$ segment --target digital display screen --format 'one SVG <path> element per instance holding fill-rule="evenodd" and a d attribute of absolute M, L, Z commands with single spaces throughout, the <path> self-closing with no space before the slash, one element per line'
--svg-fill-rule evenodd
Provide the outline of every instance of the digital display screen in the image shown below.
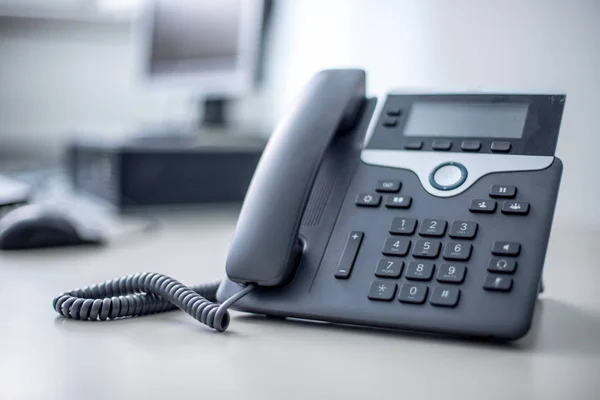
<path fill-rule="evenodd" d="M 458 137 L 497 138 L 521 138 L 528 113 L 528 103 L 493 103 L 469 102 L 422 101 L 414 102 L 404 130 L 404 136 Z"/>

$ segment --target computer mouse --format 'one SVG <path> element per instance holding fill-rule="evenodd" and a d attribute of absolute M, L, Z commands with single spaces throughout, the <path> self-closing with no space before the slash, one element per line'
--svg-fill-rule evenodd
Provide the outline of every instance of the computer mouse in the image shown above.
<path fill-rule="evenodd" d="M 21 207 L 11 211 L 0 219 L 0 250 L 19 250 L 52 247 L 83 245 L 97 245 L 105 243 L 102 232 L 94 227 L 88 226 L 65 210 L 33 204 Z"/>

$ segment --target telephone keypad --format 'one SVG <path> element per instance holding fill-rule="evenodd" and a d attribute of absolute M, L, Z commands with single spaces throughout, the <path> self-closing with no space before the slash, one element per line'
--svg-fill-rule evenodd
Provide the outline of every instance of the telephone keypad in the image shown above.
<path fill-rule="evenodd" d="M 461 287 L 466 278 L 468 267 L 465 263 L 470 259 L 473 251 L 473 243 L 479 232 L 481 221 L 469 220 L 457 220 L 451 221 L 435 218 L 420 219 L 402 216 L 392 217 L 388 232 L 394 236 L 386 238 L 381 254 L 388 257 L 377 260 L 374 272 L 376 280 L 372 281 L 368 294 L 369 300 L 390 301 L 396 296 L 400 303 L 427 305 L 452 308 L 457 306 L 461 297 Z M 482 285 L 486 291 L 508 292 L 512 290 L 514 273 L 518 264 L 514 258 L 520 254 L 520 243 L 496 241 L 493 245 L 487 268 L 488 273 Z M 472 200 L 468 209 L 474 213 L 495 213 L 498 207 L 503 214 L 525 214 L 529 212 L 529 203 L 513 200 L 517 193 L 517 186 L 495 184 L 490 186 L 488 198 L 477 198 Z M 358 196 L 356 204 L 360 206 L 375 207 L 383 203 L 387 209 L 408 209 L 412 204 L 412 197 L 399 194 L 402 187 L 401 180 L 378 180 L 372 189 L 378 193 L 363 193 Z M 432 261 L 440 256 L 446 261 L 439 264 Z M 412 149 L 420 149 L 417 141 L 415 146 L 409 145 Z M 411 240 L 413 235 L 422 236 L 416 240 Z M 453 240 L 443 240 L 446 234 Z M 336 277 L 342 278 L 337 271 Z"/>
<path fill-rule="evenodd" d="M 401 274 L 404 266 L 404 262 L 400 260 L 388 259 L 381 259 L 378 263 L 375 272 L 375 276 L 383 278 L 398 278 Z"/>
<path fill-rule="evenodd" d="M 396 217 L 392 222 L 389 231 L 391 234 L 406 235 L 411 235 L 415 232 L 417 224 L 417 219 Z"/>
<path fill-rule="evenodd" d="M 399 238 L 390 238 L 386 240 L 386 241 L 382 250 L 383 255 L 398 256 L 407 256 L 411 242 L 409 239 Z"/>
<path fill-rule="evenodd" d="M 413 257 L 418 258 L 429 258 L 433 259 L 438 257 L 440 250 L 441 242 L 434 240 L 417 240 L 413 249 L 412 253 Z"/>
<path fill-rule="evenodd" d="M 437 287 L 433 289 L 432 294 L 430 298 L 430 302 L 432 305 L 446 307 L 455 307 L 458 303 L 460 295 L 460 289 L 453 287 Z"/>
<path fill-rule="evenodd" d="M 368 298 L 372 300 L 386 301 L 390 301 L 394 298 L 397 288 L 397 284 L 389 281 L 377 280 L 372 283 L 368 294 Z"/>
<path fill-rule="evenodd" d="M 466 266 L 461 264 L 450 264 L 446 263 L 441 265 L 438 270 L 436 277 L 437 282 L 452 283 L 459 284 L 463 282 L 466 274 Z"/>
<path fill-rule="evenodd" d="M 428 292 L 428 288 L 425 284 L 411 283 L 406 283 L 401 286 L 398 298 L 399 301 L 403 303 L 422 304 L 424 303 Z"/>
<path fill-rule="evenodd" d="M 471 255 L 472 249 L 472 245 L 469 243 L 451 241 L 446 243 L 443 254 L 443 258 L 447 260 L 454 260 L 465 261 L 469 259 Z"/>
<path fill-rule="evenodd" d="M 377 194 L 365 193 L 363 193 L 358 195 L 356 201 L 356 205 L 366 207 L 377 207 L 380 205 L 381 201 L 381 195 Z"/>
<path fill-rule="evenodd" d="M 431 219 L 425 219 L 421 225 L 421 227 L 419 231 L 419 235 L 423 236 L 440 237 L 444 236 L 447 228 L 447 222 L 443 220 Z"/>
<path fill-rule="evenodd" d="M 462 239 L 471 239 L 475 238 L 478 229 L 478 225 L 476 222 L 464 221 L 454 221 L 450 229 L 449 235 L 451 238 Z"/>
<path fill-rule="evenodd" d="M 409 208 L 412 202 L 412 198 L 408 196 L 387 196 L 385 206 L 388 208 Z"/>
<path fill-rule="evenodd" d="M 408 266 L 405 275 L 406 279 L 411 280 L 417 280 L 428 281 L 432 279 L 433 274 L 435 266 L 432 262 L 424 262 L 412 261 Z"/>

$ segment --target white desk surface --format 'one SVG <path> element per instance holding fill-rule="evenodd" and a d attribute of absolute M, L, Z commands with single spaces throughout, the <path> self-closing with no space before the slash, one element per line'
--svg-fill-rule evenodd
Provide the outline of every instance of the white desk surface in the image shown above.
<path fill-rule="evenodd" d="M 43 250 L 0 254 L 0 399 L 147 399 L 210 398 L 267 399 L 436 399 L 600 399 L 600 266 L 597 261 L 598 236 L 555 224 L 545 271 L 546 291 L 539 302 L 534 326 L 527 337 L 511 346 L 319 323 L 275 320 L 234 312 L 228 333 L 221 334 L 208 330 L 181 312 L 110 322 L 79 322 L 60 319 L 50 307 L 54 294 L 136 272 L 153 271 L 165 273 L 189 284 L 220 277 L 237 214 L 237 209 L 209 209 L 163 216 L 163 227 L 152 234 L 135 235 L 102 249 L 78 248 Z"/>

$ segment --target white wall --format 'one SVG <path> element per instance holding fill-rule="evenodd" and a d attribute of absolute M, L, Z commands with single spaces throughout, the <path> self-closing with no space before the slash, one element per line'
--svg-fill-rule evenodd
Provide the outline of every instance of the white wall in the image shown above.
<path fill-rule="evenodd" d="M 368 70 L 369 92 L 378 95 L 390 88 L 422 87 L 448 89 L 474 89 L 530 91 L 560 90 L 567 92 L 567 103 L 558 151 L 566 165 L 557 219 L 589 222 L 592 227 L 600 225 L 600 213 L 594 202 L 600 195 L 594 172 L 596 153 L 600 145 L 600 135 L 596 134 L 596 117 L 600 112 L 600 0 L 507 0 L 500 2 L 474 0 L 276 0 L 273 39 L 267 67 L 268 80 L 262 90 L 240 106 L 242 119 L 270 128 L 312 73 L 322 68 L 355 66 Z M 127 29 L 84 28 L 59 30 L 55 26 L 30 29 L 7 29 L 0 25 L 0 144 L 22 143 L 24 135 L 47 143 L 48 148 L 58 149 L 57 140 L 73 127 L 93 123 L 117 125 L 169 118 L 183 118 L 189 110 L 189 100 L 183 96 L 145 91 L 135 83 L 133 47 Z"/>
<path fill-rule="evenodd" d="M 0 143 L 2 148 L 13 148 L 17 153 L 43 150 L 46 155 L 53 156 L 60 152 L 62 141 L 76 129 L 90 127 L 116 134 L 124 127 L 132 128 L 138 123 L 176 119 L 182 120 L 189 111 L 190 99 L 182 95 L 150 90 L 144 87 L 136 72 L 136 58 L 128 24 L 98 24 L 27 21 L 0 19 Z M 27 145 L 32 141 L 39 146 Z"/>

